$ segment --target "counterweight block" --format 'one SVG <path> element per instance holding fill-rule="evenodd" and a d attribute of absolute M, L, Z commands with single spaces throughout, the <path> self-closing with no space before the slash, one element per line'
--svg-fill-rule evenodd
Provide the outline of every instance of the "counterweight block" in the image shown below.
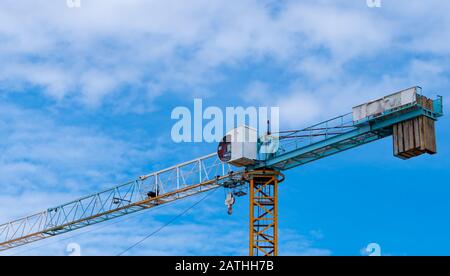
<path fill-rule="evenodd" d="M 403 159 L 409 159 L 426 153 L 431 154 L 436 154 L 437 152 L 436 140 L 435 121 L 427 116 L 422 116 L 393 125 L 393 140 L 394 156 Z M 420 104 L 425 108 L 433 112 L 433 101 L 422 96 L 419 100 Z"/>

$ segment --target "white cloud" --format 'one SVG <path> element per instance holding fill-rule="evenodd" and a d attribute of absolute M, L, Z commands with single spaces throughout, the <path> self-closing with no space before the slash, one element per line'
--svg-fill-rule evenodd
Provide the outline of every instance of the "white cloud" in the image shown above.
<path fill-rule="evenodd" d="M 277 104 L 280 108 L 281 112 L 280 119 L 283 125 L 293 127 L 301 123 L 310 122 L 320 114 L 321 108 L 318 108 L 320 105 L 316 98 L 312 94 L 305 92 L 307 93 L 293 93 L 285 97 L 281 97 Z"/>
<path fill-rule="evenodd" d="M 136 173 L 133 177 L 143 172 L 138 170 L 145 164 L 144 160 L 151 160 L 156 157 L 164 150 L 164 142 L 151 147 L 151 142 L 136 144 L 112 136 L 92 127 L 85 127 L 65 125 L 52 118 L 52 113 L 47 114 L 43 111 L 29 110 L 12 105 L 0 104 L 0 136 L 2 140 L 0 147 L 0 173 L 2 177 L 0 183 L 3 193 L 16 193 L 24 191 L 36 191 L 49 188 L 58 191 L 66 189 L 68 193 L 72 191 L 91 191 L 94 186 L 98 189 L 126 180 L 130 177 L 129 173 Z"/>
<path fill-rule="evenodd" d="M 254 62 L 269 58 L 283 66 L 286 70 L 320 80 L 341 78 L 346 63 L 359 57 L 379 55 L 393 49 L 419 50 L 439 54 L 446 54 L 447 41 L 437 36 L 449 32 L 449 23 L 443 13 L 448 4 L 436 1 L 398 1 L 387 3 L 380 9 L 368 9 L 362 1 L 353 1 L 351 5 L 346 1 L 287 1 L 282 4 L 276 4 L 272 1 L 241 0 L 230 5 L 228 1 L 213 1 L 198 0 L 181 3 L 177 1 L 142 1 L 99 0 L 85 1 L 81 9 L 68 9 L 62 0 L 16 1 L 3 1 L 0 10 L 0 36 L 4 41 L 0 47 L 0 55 L 4 64 L 0 70 L 0 81 L 9 88 L 22 82 L 42 87 L 47 95 L 57 100 L 72 99 L 91 106 L 98 106 L 105 98 L 115 94 L 126 85 L 131 86 L 130 92 L 145 100 L 152 100 L 147 95 L 155 95 L 148 87 L 159 87 L 158 95 L 169 90 L 191 91 L 221 80 L 221 66 L 239 67 L 240 63 L 250 60 Z M 424 44 L 420 42 L 418 34 L 425 34 Z"/>
<path fill-rule="evenodd" d="M 309 236 L 305 235 L 300 235 L 294 231 L 287 229 L 281 229 L 280 232 L 280 236 L 283 237 L 283 241 L 280 246 L 280 253 L 285 256 L 327 256 L 332 255 L 332 251 L 328 249 L 320 248 L 314 246 L 314 243 L 318 240 L 323 239 L 323 233 L 320 233 L 320 236 L 318 236 L 318 232 L 312 232 Z"/>

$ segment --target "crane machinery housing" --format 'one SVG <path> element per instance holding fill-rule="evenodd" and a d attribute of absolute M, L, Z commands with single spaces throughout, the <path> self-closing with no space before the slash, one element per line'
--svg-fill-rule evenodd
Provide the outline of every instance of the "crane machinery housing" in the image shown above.
<path fill-rule="evenodd" d="M 30 216 L 8 222 L 0 225 L 0 251 L 6 250 L 62 234 L 119 217 L 158 206 L 221 187 L 227 188 L 231 191 L 226 200 L 230 213 L 235 196 L 243 196 L 249 191 L 250 213 L 249 254 L 253 256 L 273 256 L 278 254 L 278 184 L 284 180 L 282 172 L 386 137 L 393 136 L 393 155 L 402 159 L 408 159 L 426 153 L 433 154 L 437 153 L 436 144 L 435 123 L 443 114 L 443 105 L 441 95 L 433 100 L 423 96 L 421 87 L 416 86 L 355 107 L 351 113 L 336 117 L 300 130 L 272 133 L 268 132 L 264 137 L 256 137 L 257 142 L 251 141 L 234 141 L 230 136 L 242 135 L 255 138 L 256 130 L 243 126 L 229 133 L 219 145 L 217 152 L 153 173 L 141 176 L 132 181 L 46 210 Z M 276 144 L 276 152 L 261 151 L 261 147 L 270 147 Z"/>

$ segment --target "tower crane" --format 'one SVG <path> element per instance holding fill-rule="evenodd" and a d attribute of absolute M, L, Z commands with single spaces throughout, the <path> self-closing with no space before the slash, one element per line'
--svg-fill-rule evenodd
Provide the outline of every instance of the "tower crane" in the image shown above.
<path fill-rule="evenodd" d="M 396 157 L 407 159 L 426 153 L 436 154 L 435 123 L 443 114 L 442 96 L 432 100 L 422 95 L 422 89 L 416 86 L 355 107 L 352 112 L 314 125 L 300 130 L 266 134 L 264 138 L 258 138 L 257 143 L 235 142 L 228 138 L 239 132 L 248 134 L 252 129 L 244 126 L 228 134 L 220 144 L 217 152 L 149 174 L 141 176 L 132 181 L 46 210 L 26 217 L 8 222 L 0 225 L 0 252 L 127 215 L 159 206 L 221 187 L 227 188 L 231 191 L 226 200 L 230 213 L 235 196 L 242 196 L 249 190 L 250 212 L 249 254 L 253 256 L 261 255 L 273 256 L 278 254 L 278 184 L 284 180 L 282 172 L 386 137 L 393 136 L 393 152 Z M 267 154 L 260 154 L 258 150 L 262 147 L 274 145 L 276 142 L 277 150 Z"/>

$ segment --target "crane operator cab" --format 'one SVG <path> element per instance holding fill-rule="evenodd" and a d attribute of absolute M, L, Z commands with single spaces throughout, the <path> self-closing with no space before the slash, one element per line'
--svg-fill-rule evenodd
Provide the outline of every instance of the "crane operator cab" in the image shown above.
<path fill-rule="evenodd" d="M 227 133 L 226 135 L 219 144 L 217 152 L 219 159 L 223 162 L 225 162 L 235 166 L 240 167 L 252 165 L 256 163 L 258 154 L 257 152 L 258 144 L 258 137 L 257 130 L 248 126 L 241 126 L 234 129 Z"/>

